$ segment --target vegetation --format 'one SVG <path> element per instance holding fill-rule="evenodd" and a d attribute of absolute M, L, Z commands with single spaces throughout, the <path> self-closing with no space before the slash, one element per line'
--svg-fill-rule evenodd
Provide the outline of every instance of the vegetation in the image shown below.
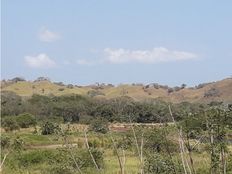
<path fill-rule="evenodd" d="M 185 102 L 177 104 L 173 104 L 158 100 L 152 100 L 144 102 L 137 102 L 129 97 L 125 96 L 109 100 L 99 99 L 77 95 L 55 96 L 46 96 L 34 95 L 30 98 L 24 99 L 14 93 L 2 92 L 2 127 L 5 131 L 2 132 L 1 143 L 1 157 L 2 161 L 1 166 L 2 173 L 59 173 L 85 173 L 89 174 L 96 173 L 118 173 L 123 174 L 127 173 L 154 174 L 179 174 L 183 173 L 188 174 L 205 174 L 232 173 L 232 151 L 231 147 L 232 133 L 232 105 L 219 102 L 212 102 L 208 104 L 191 103 Z"/>

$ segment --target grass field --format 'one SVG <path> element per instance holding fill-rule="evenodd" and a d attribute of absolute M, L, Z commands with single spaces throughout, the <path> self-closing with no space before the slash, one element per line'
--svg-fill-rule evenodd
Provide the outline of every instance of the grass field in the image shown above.
<path fill-rule="evenodd" d="M 54 166 L 50 158 L 54 158 L 54 154 L 58 153 L 62 149 L 67 149 L 64 144 L 64 140 L 62 136 L 54 135 L 48 135 L 34 134 L 34 128 L 29 128 L 25 129 L 21 129 L 20 131 L 10 132 L 1 131 L 2 136 L 6 136 L 12 139 L 19 137 L 23 142 L 23 149 L 19 154 L 11 151 L 6 159 L 2 174 L 19 174 L 23 173 L 36 174 L 48 174 Z M 125 132 L 110 132 L 106 134 L 99 134 L 92 132 L 88 132 L 88 138 L 89 144 L 101 150 L 103 154 L 104 167 L 98 172 L 93 168 L 85 168 L 84 173 L 89 174 L 119 174 L 120 172 L 119 162 L 114 149 L 113 150 L 112 143 L 109 137 L 113 137 L 116 141 L 123 136 Z M 73 148 L 78 150 L 85 149 L 86 151 L 86 147 L 83 129 L 83 125 L 76 124 L 72 125 L 72 130 L 68 136 L 69 143 L 73 145 Z M 207 151 L 198 152 L 197 151 L 192 153 L 195 168 L 197 172 L 201 174 L 205 174 L 209 173 L 210 159 L 209 153 L 205 152 Z M 139 166 L 140 166 L 139 160 L 135 149 L 125 149 L 125 174 L 137 174 L 140 170 Z M 178 151 L 175 153 L 173 153 L 173 159 L 180 159 L 180 155 Z M 170 136 L 173 137 L 177 136 L 175 132 L 171 132 Z M 122 160 L 122 150 L 119 149 L 119 153 Z M 232 147 L 230 145 L 228 149 L 232 151 Z M 2 152 L 2 157 L 3 159 L 4 152 Z M 64 127 L 68 125 L 62 125 Z M 39 130 L 39 126 L 37 129 Z"/>

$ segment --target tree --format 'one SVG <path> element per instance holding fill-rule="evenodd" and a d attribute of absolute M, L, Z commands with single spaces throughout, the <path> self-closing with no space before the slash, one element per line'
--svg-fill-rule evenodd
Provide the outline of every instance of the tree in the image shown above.
<path fill-rule="evenodd" d="M 23 113 L 25 114 L 21 114 L 18 116 L 16 116 L 16 120 L 18 124 L 21 128 L 27 128 L 31 126 L 35 126 L 36 124 L 36 120 L 34 116 L 28 113 Z"/>
<path fill-rule="evenodd" d="M 182 89 L 186 88 L 187 85 L 186 84 L 182 84 L 181 86 L 181 90 Z"/>
<path fill-rule="evenodd" d="M 11 116 L 11 118 L 9 115 L 7 118 L 6 116 L 3 120 L 2 118 L 2 127 L 7 131 L 11 131 L 20 129 L 19 128 L 19 126 L 15 119 Z"/>
<path fill-rule="evenodd" d="M 15 92 L 4 91 L 2 92 L 1 93 L 1 114 L 2 116 L 9 115 L 17 115 L 21 113 L 24 109 L 23 104 L 25 103 L 22 100 L 22 98 L 14 93 Z"/>
<path fill-rule="evenodd" d="M 231 108 L 224 109 L 226 108 L 213 107 L 209 109 L 204 113 L 204 114 L 206 118 L 206 129 L 208 133 L 210 142 L 209 141 L 210 146 L 211 166 L 211 174 L 222 173 L 227 170 L 226 169 L 226 152 L 227 148 L 226 133 L 226 128 L 232 128 L 232 113 L 230 109 Z"/>

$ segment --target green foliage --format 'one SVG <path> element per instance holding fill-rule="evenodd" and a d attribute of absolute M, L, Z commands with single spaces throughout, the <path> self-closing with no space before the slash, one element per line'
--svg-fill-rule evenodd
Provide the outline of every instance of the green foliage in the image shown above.
<path fill-rule="evenodd" d="M 35 126 L 36 124 L 36 120 L 34 116 L 30 114 L 24 113 L 25 114 L 21 114 L 17 116 L 5 116 L 2 120 L 2 126 L 6 131 L 10 131 L 17 130 L 20 128 L 27 128 L 31 126 Z"/>
<path fill-rule="evenodd" d="M 144 102 L 135 102 L 132 98 L 124 96 L 108 100 L 102 99 L 103 100 L 98 100 L 90 97 L 86 97 L 78 95 L 50 96 L 38 95 L 34 95 L 30 98 L 25 100 L 13 93 L 5 92 L 1 94 L 2 98 L 2 115 L 17 115 L 25 113 L 29 113 L 36 116 L 36 120 L 41 120 L 48 119 L 54 117 L 58 117 L 63 118 L 63 122 L 70 122 L 74 123 L 80 121 L 80 119 L 89 124 L 91 119 L 85 119 L 85 117 L 92 118 L 100 117 L 106 119 L 110 122 L 129 122 L 128 115 L 130 115 L 132 122 L 148 123 L 155 122 L 166 122 L 171 121 L 168 108 L 167 103 L 159 100 L 152 100 Z M 193 103 L 184 102 L 182 103 L 173 105 L 173 114 L 176 120 L 177 121 L 182 120 L 184 116 L 184 112 L 193 114 L 209 106 L 201 104 L 197 104 Z"/>
<path fill-rule="evenodd" d="M 4 117 L 2 120 L 2 125 L 1 126 L 7 131 L 11 131 L 18 130 L 19 129 L 19 125 L 18 124 L 13 116 L 7 116 L 9 117 Z"/>
<path fill-rule="evenodd" d="M 102 133 L 104 134 L 108 132 L 109 128 L 108 129 L 108 124 L 107 120 L 99 118 L 93 120 L 92 121 L 90 125 L 90 130 L 98 133 Z"/>
<path fill-rule="evenodd" d="M 132 132 L 128 132 L 130 133 L 124 133 L 126 134 L 121 137 L 122 138 L 117 139 L 116 143 L 116 147 L 119 148 L 126 150 L 132 150 L 132 148 L 134 145 L 134 140 L 132 136 Z"/>
<path fill-rule="evenodd" d="M 8 148 L 10 145 L 10 138 L 7 136 L 1 136 L 0 142 L 2 150 Z"/>
<path fill-rule="evenodd" d="M 174 142 L 173 141 L 172 139 L 168 138 L 168 134 L 169 134 L 168 130 L 165 128 L 158 128 L 160 129 L 155 128 L 155 129 L 145 131 L 144 136 L 145 141 L 144 146 L 145 150 L 150 152 L 151 153 L 166 153 L 170 155 L 173 153 L 178 151 L 178 144 Z"/>
<path fill-rule="evenodd" d="M 17 115 L 23 112 L 24 108 L 23 102 L 21 97 L 12 92 L 4 91 L 2 91 L 1 94 L 1 114 L 2 116 L 11 115 Z"/>
<path fill-rule="evenodd" d="M 21 128 L 27 128 L 31 126 L 35 126 L 36 124 L 36 120 L 34 116 L 28 113 L 23 113 L 25 114 L 20 114 L 20 115 L 16 117 L 16 120 L 18 124 Z"/>
<path fill-rule="evenodd" d="M 34 165 L 39 165 L 37 164 L 47 162 L 49 163 L 55 156 L 53 151 L 49 150 L 37 150 L 35 151 L 30 151 L 22 154 L 19 159 L 19 165 L 24 167 L 28 167 Z"/>
<path fill-rule="evenodd" d="M 15 137 L 17 138 L 13 140 L 12 149 L 17 152 L 19 153 L 23 150 L 24 146 L 24 142 L 23 141 L 20 137 Z"/>
<path fill-rule="evenodd" d="M 52 167 L 51 171 L 65 171 L 68 173 L 75 173 L 76 170 L 77 172 L 77 167 L 75 163 L 75 161 L 76 161 L 78 165 L 81 169 L 83 171 L 88 168 L 93 168 L 95 167 L 90 155 L 86 148 L 86 150 L 78 150 L 74 148 L 74 149 L 69 150 L 67 149 L 60 149 L 53 155 L 55 155 L 50 162 L 51 163 L 53 167 Z M 91 152 L 98 166 L 101 168 L 103 167 L 103 153 L 100 151 L 96 149 L 91 149 Z M 75 160 L 74 162 L 73 157 Z"/>
<path fill-rule="evenodd" d="M 147 157 L 145 161 L 145 173 L 152 174 L 175 174 L 177 173 L 176 170 L 180 168 L 179 164 L 177 162 L 173 167 L 173 163 L 169 157 L 167 156 L 156 153 L 152 154 L 147 155 Z M 184 173 L 179 171 L 178 173 L 182 173 Z"/>
<path fill-rule="evenodd" d="M 189 138 L 196 138 L 200 135 L 203 130 L 205 126 L 205 118 L 200 114 L 193 114 L 189 113 L 191 114 L 186 113 L 186 114 L 183 119 L 183 120 L 179 122 L 179 128 L 180 126 L 185 133 L 186 133 L 188 139 Z"/>
<path fill-rule="evenodd" d="M 52 134 L 59 133 L 61 129 L 60 129 L 59 125 L 55 124 L 51 122 L 47 122 L 42 126 L 41 130 L 41 134 L 43 135 L 47 135 Z"/>

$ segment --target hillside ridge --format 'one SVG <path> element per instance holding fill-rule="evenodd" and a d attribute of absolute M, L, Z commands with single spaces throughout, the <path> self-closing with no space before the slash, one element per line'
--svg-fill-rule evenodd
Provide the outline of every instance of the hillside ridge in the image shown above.
<path fill-rule="evenodd" d="M 83 95 L 95 98 L 102 98 L 109 99 L 118 97 L 123 96 L 127 96 L 132 98 L 137 101 L 149 100 L 156 99 L 160 99 L 165 101 L 177 103 L 186 101 L 189 102 L 202 102 L 207 103 L 213 101 L 232 102 L 232 78 L 228 78 L 218 81 L 200 84 L 194 87 L 187 87 L 184 83 L 180 86 L 172 87 L 165 85 L 161 85 L 157 83 L 151 83 L 146 85 L 142 84 L 123 84 L 116 86 L 111 84 L 97 83 L 92 85 L 82 86 L 74 85 L 70 84 L 66 85 L 61 82 L 53 82 L 48 79 L 50 78 L 40 77 L 33 81 L 27 81 L 22 78 L 17 77 L 10 80 L 1 80 L 1 91 L 10 91 L 15 93 L 23 97 L 29 97 L 34 94 L 45 95 L 53 95 L 57 96 L 71 94 L 76 94 Z"/>

